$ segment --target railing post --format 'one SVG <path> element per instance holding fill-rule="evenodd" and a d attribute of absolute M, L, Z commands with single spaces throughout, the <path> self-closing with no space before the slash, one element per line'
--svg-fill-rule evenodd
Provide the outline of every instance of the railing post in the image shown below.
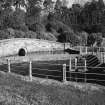
<path fill-rule="evenodd" d="M 100 46 L 99 48 L 99 53 L 100 51 Z"/>
<path fill-rule="evenodd" d="M 101 47 L 99 47 L 99 53 L 98 51 L 100 61 L 101 59 Z"/>
<path fill-rule="evenodd" d="M 86 47 L 86 55 L 88 53 L 87 46 Z"/>
<path fill-rule="evenodd" d="M 75 71 L 77 68 L 77 58 L 75 58 Z"/>
<path fill-rule="evenodd" d="M 32 80 L 32 61 L 30 61 L 29 64 L 29 76 L 31 82 Z"/>
<path fill-rule="evenodd" d="M 75 58 L 75 73 L 77 70 L 77 58 Z M 77 78 L 77 74 L 75 74 L 75 78 L 76 82 L 78 81 Z"/>
<path fill-rule="evenodd" d="M 71 58 L 70 56 L 69 66 L 70 78 L 71 81 L 71 70 L 72 72 L 71 68 L 72 70 L 71 63 Z"/>
<path fill-rule="evenodd" d="M 80 46 L 80 53 L 82 56 L 82 46 Z"/>
<path fill-rule="evenodd" d="M 10 61 L 11 60 L 7 59 L 8 67 L 8 73 L 12 72 L 11 71 L 10 66 Z"/>
<path fill-rule="evenodd" d="M 102 53 L 103 59 L 103 64 L 104 62 L 104 52 Z"/>
<path fill-rule="evenodd" d="M 63 64 L 63 82 L 66 82 L 66 64 Z"/>
<path fill-rule="evenodd" d="M 100 52 L 100 59 L 103 64 L 102 56 L 102 52 Z"/>
<path fill-rule="evenodd" d="M 70 72 L 72 68 L 71 67 L 71 58 L 70 56 L 69 66 L 69 70 Z"/>
<path fill-rule="evenodd" d="M 87 81 L 86 73 L 87 69 L 87 63 L 85 58 L 85 69 L 84 67 L 85 71 L 85 84 Z"/>
<path fill-rule="evenodd" d="M 65 41 L 64 43 L 64 55 L 65 53 Z"/>
<path fill-rule="evenodd" d="M 85 58 L 85 82 L 84 80 L 85 84 L 85 93 L 86 91 L 85 95 L 85 99 L 86 105 L 87 105 L 87 84 L 86 86 L 87 78 L 86 74 L 87 68 L 87 63 Z"/>

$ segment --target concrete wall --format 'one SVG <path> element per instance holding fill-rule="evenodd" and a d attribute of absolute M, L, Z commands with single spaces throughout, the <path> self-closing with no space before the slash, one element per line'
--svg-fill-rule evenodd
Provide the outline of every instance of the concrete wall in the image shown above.
<path fill-rule="evenodd" d="M 28 53 L 36 51 L 50 51 L 54 49 L 59 49 L 63 50 L 64 49 L 64 45 L 63 44 L 51 41 L 43 40 L 34 39 L 24 38 L 12 38 L 14 39 L 9 39 L 1 40 L 0 43 L 0 58 L 2 56 L 6 56 L 11 55 L 18 54 L 19 50 L 19 49 L 24 48 L 26 51 Z"/>

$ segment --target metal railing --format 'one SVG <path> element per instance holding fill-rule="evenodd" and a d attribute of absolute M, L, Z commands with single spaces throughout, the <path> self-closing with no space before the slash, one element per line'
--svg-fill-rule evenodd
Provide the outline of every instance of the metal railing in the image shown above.
<path fill-rule="evenodd" d="M 15 64 L 11 64 L 11 61 L 9 60 L 7 60 L 7 64 L 1 65 L 2 67 L 2 69 L 0 69 L 1 70 L 5 72 L 11 73 L 15 73 L 21 75 L 28 76 L 30 79 L 31 82 L 33 79 L 33 77 L 38 77 L 43 78 L 54 79 L 59 80 L 65 82 L 70 81 L 81 82 L 88 83 L 89 82 L 94 83 L 98 83 L 99 81 L 99 85 L 101 81 L 102 85 L 105 84 L 105 67 L 87 67 L 86 60 L 84 66 L 79 66 L 75 64 L 74 66 L 76 67 L 73 67 L 71 64 L 71 62 L 69 65 L 65 64 L 58 63 L 58 64 L 55 63 L 51 64 L 50 62 L 46 63 L 41 62 L 37 63 L 38 67 L 36 67 L 34 62 L 32 61 L 21 63 Z M 75 68 L 76 69 L 72 70 L 72 67 Z M 41 65 L 44 65 L 44 67 L 41 67 Z M 82 68 L 84 70 L 78 70 Z M 90 70 L 88 69 L 94 69 L 92 70 L 88 71 Z"/>

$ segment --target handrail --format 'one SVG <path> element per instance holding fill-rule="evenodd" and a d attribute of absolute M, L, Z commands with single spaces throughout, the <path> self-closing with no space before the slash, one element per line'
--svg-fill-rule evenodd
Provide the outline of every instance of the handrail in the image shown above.
<path fill-rule="evenodd" d="M 55 71 L 60 72 L 62 71 L 60 70 L 61 71 L 57 70 L 52 70 L 46 69 L 36 68 L 32 68 L 33 71 L 35 69 L 45 71 L 51 71 L 49 72 L 53 71 L 57 72 Z"/>
<path fill-rule="evenodd" d="M 63 76 L 57 76 L 51 75 L 47 75 L 36 73 L 32 73 L 32 75 L 38 75 L 48 77 L 49 76 L 58 78 Z"/>
<path fill-rule="evenodd" d="M 91 66 L 89 66 L 86 65 L 86 62 L 84 66 L 81 66 L 76 65 L 77 70 L 79 67 L 82 68 L 83 68 L 82 70 L 81 68 L 81 73 L 78 69 L 78 73 L 77 71 L 69 71 L 69 68 L 67 68 L 71 65 L 66 65 L 65 69 L 65 71 L 62 65 L 64 64 L 60 64 L 59 62 L 59 64 L 43 63 L 38 62 L 37 64 L 38 64 L 42 65 L 41 64 L 45 65 L 44 68 L 39 67 L 41 66 L 38 67 L 32 66 L 33 64 L 35 63 L 30 61 L 32 65 L 31 65 L 31 71 L 33 72 L 29 73 L 33 76 L 38 75 L 40 78 L 40 76 L 51 77 L 58 78 L 62 79 L 64 75 L 64 70 L 67 75 L 66 76 L 67 79 L 72 78 L 78 80 L 78 79 L 82 79 L 86 80 L 85 82 L 90 80 L 90 81 L 94 80 L 94 81 L 100 81 L 104 82 L 105 81 L 104 79 L 105 73 L 104 71 L 105 67 L 96 67 L 98 66 L 94 67 L 90 65 Z M 26 64 L 25 67 L 27 67 L 26 69 L 22 68 L 25 66 L 22 65 L 18 65 L 20 66 L 16 65 L 15 67 L 17 68 L 18 67 L 20 68 L 19 72 L 18 69 L 14 69 L 14 66 L 12 66 L 11 67 L 11 72 L 13 72 L 18 73 L 24 75 L 24 74 L 26 75 L 30 75 L 28 74 L 30 69 L 29 70 L 30 66 L 29 64 L 30 64 L 28 61 L 28 67 Z M 86 73 L 86 69 L 88 71 L 88 68 L 95 68 L 93 69 L 97 68 L 97 70 L 98 72 L 98 68 L 100 72 L 101 70 L 103 71 L 98 73 L 96 72 L 94 72 L 90 73 L 92 72 L 87 72 Z M 54 68 L 53 68 L 49 69 L 51 68 L 46 68 L 46 65 L 50 66 L 48 67 L 53 66 L 57 66 L 57 69 L 56 67 Z M 92 63 L 91 61 L 91 64 L 95 62 L 96 62 L 96 58 Z M 80 75 L 80 77 L 83 76 L 83 78 L 79 78 L 79 73 Z M 73 64 L 71 68 L 74 67 L 75 67 Z M 96 76 L 96 79 L 95 79 L 93 77 L 94 76 Z M 84 68 L 85 70 L 85 71 L 82 71 Z M 88 76 L 93 76 L 92 77 L 88 77 Z M 89 78 L 93 78 L 92 80 Z M 40 71 L 39 73 L 37 72 Z M 56 75 L 53 74 L 55 73 Z M 3 69 L 2 71 L 4 71 Z"/>

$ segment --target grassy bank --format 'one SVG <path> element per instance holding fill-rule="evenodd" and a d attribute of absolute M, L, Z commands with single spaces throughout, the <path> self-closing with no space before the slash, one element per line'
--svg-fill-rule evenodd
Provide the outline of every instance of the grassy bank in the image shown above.
<path fill-rule="evenodd" d="M 99 86 L 93 86 L 87 85 L 87 91 L 85 91 L 85 85 L 82 84 L 70 83 L 65 84 L 58 82 L 50 80 L 46 80 L 42 79 L 34 78 L 33 82 L 30 82 L 22 80 L 19 76 L 12 75 L 10 74 L 0 73 L 0 105 L 86 105 L 86 101 L 87 103 L 87 105 L 104 105 L 105 103 L 105 92 L 104 88 L 103 88 Z M 86 94 L 87 92 L 87 96 Z"/>

